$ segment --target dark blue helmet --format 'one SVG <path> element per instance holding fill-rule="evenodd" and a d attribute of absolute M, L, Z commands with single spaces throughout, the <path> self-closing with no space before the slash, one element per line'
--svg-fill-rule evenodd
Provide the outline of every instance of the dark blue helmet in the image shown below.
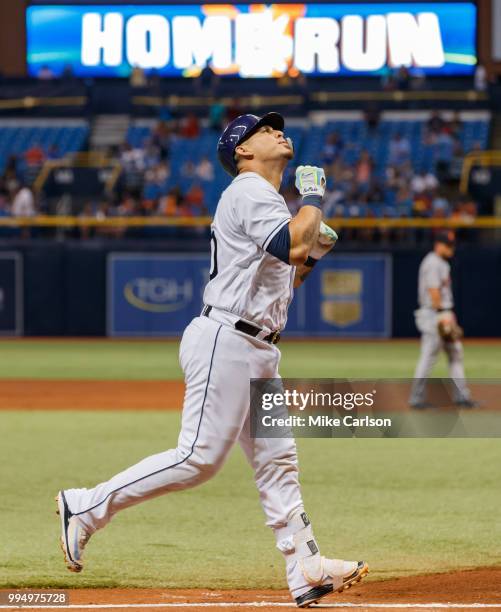
<path fill-rule="evenodd" d="M 261 117 L 250 114 L 241 115 L 232 121 L 225 129 L 218 142 L 217 151 L 219 160 L 226 172 L 228 172 L 233 178 L 238 174 L 235 158 L 235 150 L 238 145 L 248 138 L 259 129 L 262 125 L 270 125 L 273 129 L 283 131 L 284 127 L 284 118 L 279 114 L 275 112 L 271 112 Z"/>

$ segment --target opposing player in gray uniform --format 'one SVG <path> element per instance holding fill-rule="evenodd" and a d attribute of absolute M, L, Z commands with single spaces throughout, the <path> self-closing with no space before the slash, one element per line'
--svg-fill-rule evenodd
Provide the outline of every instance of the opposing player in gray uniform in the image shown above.
<path fill-rule="evenodd" d="M 477 404 L 472 399 L 466 382 L 463 359 L 464 353 L 460 338 L 463 333 L 455 333 L 459 328 L 453 308 L 454 308 L 449 260 L 454 256 L 455 240 L 453 232 L 440 232 L 435 238 L 433 251 L 426 255 L 420 265 L 418 277 L 418 295 L 419 309 L 415 311 L 416 326 L 421 334 L 421 354 L 415 371 L 410 400 L 411 407 L 418 409 L 434 407 L 426 400 L 426 387 L 428 378 L 440 352 L 445 351 L 448 361 L 450 377 L 453 381 L 453 401 L 458 408 L 474 408 Z M 449 330 L 445 334 L 444 329 Z"/>
<path fill-rule="evenodd" d="M 223 167 L 235 178 L 220 198 L 211 229 L 212 258 L 209 282 L 205 290 L 203 311 L 185 329 L 180 348 L 180 363 L 184 372 L 186 385 L 181 428 L 177 448 L 149 457 L 91 489 L 67 489 L 59 492 L 56 499 L 61 520 L 61 542 L 67 566 L 72 571 L 81 572 L 83 550 L 92 534 L 107 524 L 116 513 L 130 506 L 169 492 L 193 487 L 208 480 L 221 468 L 234 444 L 239 442 L 253 470 L 267 524 L 274 532 L 277 547 L 284 556 L 289 591 L 299 607 L 306 607 L 332 592 L 345 590 L 368 573 L 368 564 L 327 558 L 321 555 L 302 500 L 295 442 L 293 438 L 262 439 L 250 437 L 250 379 L 278 378 L 279 351 L 276 344 L 285 325 L 294 287 L 302 284 L 316 262 L 332 248 L 338 236 L 321 221 L 321 203 L 325 188 L 325 176 L 321 168 L 301 166 L 296 169 L 296 186 L 303 197 L 302 206 L 293 219 L 279 190 L 283 173 L 293 154 L 292 143 L 284 137 L 284 119 L 275 112 L 261 117 L 244 115 L 234 120 L 223 133 L 218 144 L 218 155 Z M 335 522 L 336 530 L 342 523 L 338 516 Z"/>

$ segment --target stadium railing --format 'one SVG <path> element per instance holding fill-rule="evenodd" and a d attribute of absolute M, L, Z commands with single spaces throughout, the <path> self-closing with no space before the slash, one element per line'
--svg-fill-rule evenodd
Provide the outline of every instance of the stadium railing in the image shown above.
<path fill-rule="evenodd" d="M 62 228 L 85 227 L 112 227 L 121 228 L 170 226 L 171 227 L 200 227 L 209 226 L 212 221 L 212 217 L 144 217 L 140 216 L 99 218 L 80 216 L 61 216 L 39 215 L 31 217 L 0 217 L 0 227 L 47 227 Z M 501 217 L 486 216 L 469 219 L 459 218 L 332 218 L 325 220 L 336 229 L 347 228 L 372 228 L 376 229 L 391 228 L 411 228 L 492 229 L 501 228 Z"/>

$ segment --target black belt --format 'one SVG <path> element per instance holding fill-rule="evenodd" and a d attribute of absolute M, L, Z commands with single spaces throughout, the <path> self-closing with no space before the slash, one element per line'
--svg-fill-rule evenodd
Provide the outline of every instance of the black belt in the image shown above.
<path fill-rule="evenodd" d="M 253 337 L 256 337 L 262 330 L 262 329 L 251 324 L 241 319 L 236 321 L 234 325 L 235 329 Z M 281 338 L 279 330 L 273 332 L 262 338 L 262 340 L 272 344 L 277 344 Z M 202 309 L 202 315 L 209 317 L 209 313 L 212 311 L 212 306 L 208 305 Z"/>

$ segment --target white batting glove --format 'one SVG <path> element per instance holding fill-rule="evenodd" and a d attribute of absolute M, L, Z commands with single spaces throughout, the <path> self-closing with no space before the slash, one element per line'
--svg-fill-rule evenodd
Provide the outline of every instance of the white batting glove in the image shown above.
<path fill-rule="evenodd" d="M 324 170 L 322 168 L 313 166 L 298 166 L 295 175 L 295 185 L 302 197 L 309 196 L 317 196 L 322 198 L 325 192 L 326 179 Z"/>
<path fill-rule="evenodd" d="M 328 253 L 335 245 L 338 239 L 337 233 L 330 227 L 322 221 L 320 224 L 319 233 L 317 240 L 309 254 L 311 258 L 318 260 Z"/>

